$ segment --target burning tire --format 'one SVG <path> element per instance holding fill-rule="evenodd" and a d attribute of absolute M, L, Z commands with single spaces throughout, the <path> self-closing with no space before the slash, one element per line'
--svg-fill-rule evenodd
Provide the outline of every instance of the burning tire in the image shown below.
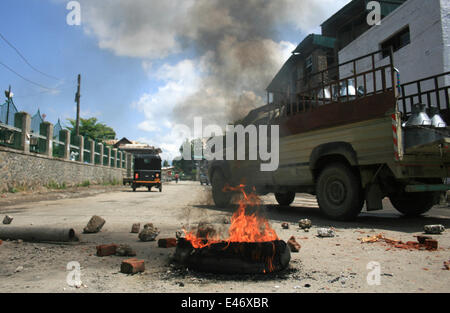
<path fill-rule="evenodd" d="M 278 203 L 283 206 L 288 206 L 292 204 L 295 198 L 295 193 L 293 192 L 288 192 L 284 193 L 275 193 L 275 197 Z"/>
<path fill-rule="evenodd" d="M 186 266 L 190 269 L 202 272 L 207 272 L 221 274 L 259 274 L 270 273 L 280 271 L 288 267 L 291 257 L 289 248 L 284 241 L 278 241 L 255 243 L 233 243 L 223 242 L 214 244 L 210 246 L 198 249 L 194 249 L 190 242 L 184 239 L 180 239 L 178 243 L 174 258 L 176 262 Z"/>
<path fill-rule="evenodd" d="M 364 202 L 361 184 L 359 178 L 350 167 L 340 163 L 335 163 L 327 166 L 325 168 L 320 174 L 316 186 L 317 198 L 321 212 L 329 218 L 337 220 L 352 220 L 361 212 Z"/>
<path fill-rule="evenodd" d="M 221 170 L 215 170 L 213 174 L 212 181 L 212 192 L 213 198 L 215 205 L 219 208 L 225 208 L 229 206 L 231 202 L 232 198 L 232 194 L 229 192 L 225 192 L 224 190 L 226 186 L 227 183 L 225 178 Z"/>
<path fill-rule="evenodd" d="M 404 215 L 413 217 L 418 216 L 430 210 L 434 205 L 438 203 L 440 194 L 439 192 L 426 192 L 422 193 L 409 193 L 395 194 L 388 196 L 391 202 L 395 209 Z"/>

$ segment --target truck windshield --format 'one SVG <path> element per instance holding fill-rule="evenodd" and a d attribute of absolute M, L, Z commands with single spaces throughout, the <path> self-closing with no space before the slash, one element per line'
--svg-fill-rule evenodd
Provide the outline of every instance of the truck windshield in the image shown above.
<path fill-rule="evenodd" d="M 135 158 L 135 161 L 134 166 L 136 170 L 155 170 L 160 171 L 161 169 L 161 159 L 156 157 L 145 157 L 141 158 Z"/>

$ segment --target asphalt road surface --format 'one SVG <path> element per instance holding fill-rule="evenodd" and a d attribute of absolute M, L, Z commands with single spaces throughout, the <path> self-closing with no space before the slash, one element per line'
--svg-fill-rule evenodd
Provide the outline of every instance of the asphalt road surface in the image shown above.
<path fill-rule="evenodd" d="M 439 241 L 439 249 L 435 251 L 406 250 L 395 248 L 383 242 L 362 243 L 357 239 L 382 233 L 388 238 L 405 241 L 415 241 L 414 235 L 422 234 L 424 224 L 442 224 L 448 229 L 450 225 L 450 209 L 445 206 L 435 207 L 422 218 L 404 218 L 392 208 L 388 200 L 384 201 L 385 211 L 363 213 L 355 222 L 334 222 L 321 217 L 314 196 L 298 195 L 292 207 L 278 207 L 272 195 L 262 197 L 264 205 L 262 210 L 281 239 L 286 241 L 294 235 L 302 247 L 299 253 L 292 253 L 289 268 L 281 273 L 261 275 L 218 275 L 199 273 L 174 267 L 170 261 L 175 249 L 158 248 L 157 242 L 140 242 L 136 234 L 130 234 L 132 223 L 152 223 L 162 231 L 158 238 L 175 237 L 175 232 L 183 227 L 189 228 L 204 220 L 226 230 L 229 225 L 225 223 L 234 211 L 216 209 L 210 198 L 210 188 L 193 182 L 167 183 L 162 193 L 158 191 L 148 192 L 143 188 L 134 193 L 129 187 L 68 191 L 45 195 L 8 195 L 0 200 L 0 218 L 7 213 L 15 218 L 11 226 L 25 226 L 74 227 L 80 235 L 81 244 L 68 245 L 4 241 L 0 248 L 0 292 L 235 292 L 448 292 L 450 285 L 450 271 L 444 270 L 443 262 L 450 259 L 450 236 L 448 231 L 433 237 Z M 100 258 L 96 256 L 96 245 L 110 243 L 129 244 L 137 251 L 137 258 L 145 260 L 146 269 L 144 273 L 132 276 L 120 273 L 120 264 L 125 257 L 112 256 Z M 100 233 L 89 235 L 80 234 L 92 215 L 101 215 L 107 222 Z M 74 277 L 66 265 L 71 262 L 77 262 L 81 267 L 79 272 L 83 285 L 79 288 L 69 286 L 67 278 Z M 316 236 L 318 227 L 333 227 L 337 230 L 335 238 L 320 238 Z M 303 218 L 312 219 L 313 227 L 308 233 L 298 228 L 298 221 Z M 290 229 L 281 229 L 282 222 L 290 223 Z"/>

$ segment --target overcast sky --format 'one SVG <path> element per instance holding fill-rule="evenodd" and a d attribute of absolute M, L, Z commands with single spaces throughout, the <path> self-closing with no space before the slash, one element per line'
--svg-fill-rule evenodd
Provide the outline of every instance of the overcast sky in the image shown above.
<path fill-rule="evenodd" d="M 8 45 L 0 39 L 0 62 L 32 82 L 26 81 L 0 65 L 0 88 L 6 89 L 11 83 L 18 109 L 34 114 L 39 109 L 47 116 L 46 120 L 55 123 L 60 118 L 62 122 L 75 117 L 74 94 L 76 90 L 76 75 L 82 73 L 82 93 L 81 104 L 82 118 L 95 117 L 114 128 L 119 136 L 161 147 L 164 151 L 163 158 L 168 159 L 174 158 L 183 139 L 174 129 L 177 124 L 191 125 L 195 116 L 203 117 L 205 123 L 214 123 L 222 126 L 244 115 L 253 108 L 264 104 L 265 88 L 294 48 L 308 33 L 320 33 L 320 24 L 350 0 L 167 0 L 81 0 L 81 26 L 69 26 L 66 22 L 68 0 L 3 0 L 0 33 L 14 45 L 32 66 L 31 67 Z"/>

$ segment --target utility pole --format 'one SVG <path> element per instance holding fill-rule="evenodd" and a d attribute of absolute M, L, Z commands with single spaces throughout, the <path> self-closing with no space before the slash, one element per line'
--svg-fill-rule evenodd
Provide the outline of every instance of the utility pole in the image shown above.
<path fill-rule="evenodd" d="M 80 92 L 81 82 L 81 74 L 79 74 L 78 77 L 78 83 L 77 92 L 75 97 L 75 101 L 77 104 L 77 109 L 76 122 L 75 131 L 77 136 L 79 136 L 80 117 L 80 100 L 81 96 Z"/>

